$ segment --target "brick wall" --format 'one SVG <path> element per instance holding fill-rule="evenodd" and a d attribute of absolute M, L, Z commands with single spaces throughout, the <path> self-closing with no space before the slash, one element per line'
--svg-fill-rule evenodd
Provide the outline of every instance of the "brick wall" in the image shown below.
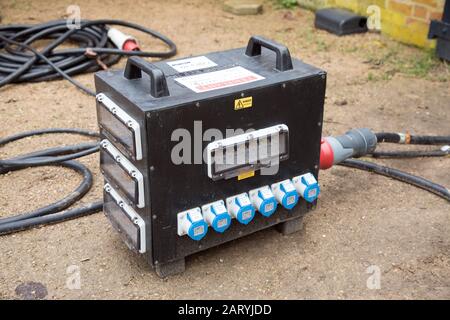
<path fill-rule="evenodd" d="M 376 5 L 380 8 L 381 28 L 381 32 L 390 36 L 402 42 L 422 47 L 433 47 L 435 42 L 427 39 L 429 24 L 430 20 L 435 19 L 441 19 L 445 0 L 297 0 L 301 5 L 309 8 L 316 9 L 326 7 L 338 7 L 345 8 L 364 15 L 368 15 L 367 8 L 372 5 Z"/>

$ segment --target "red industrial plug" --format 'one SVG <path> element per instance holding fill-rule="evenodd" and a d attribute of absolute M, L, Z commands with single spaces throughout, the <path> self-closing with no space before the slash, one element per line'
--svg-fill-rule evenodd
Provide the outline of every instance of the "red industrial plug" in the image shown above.
<path fill-rule="evenodd" d="M 320 161 L 320 169 L 327 169 L 331 167 L 332 167 L 334 159 L 334 155 L 332 147 L 328 141 L 322 138 L 321 140 Z"/>
<path fill-rule="evenodd" d="M 125 34 L 119 30 L 115 28 L 109 28 L 108 33 L 108 38 L 113 42 L 116 47 L 122 50 L 129 51 L 139 51 L 140 49 L 136 39 L 134 37 Z"/>
<path fill-rule="evenodd" d="M 123 45 L 122 49 L 126 51 L 140 51 L 140 48 L 136 41 L 137 40 L 132 39 L 128 39 Z"/>
<path fill-rule="evenodd" d="M 326 137 L 321 140 L 320 161 L 320 169 L 327 169 L 347 159 L 354 157 L 360 157 L 372 152 L 375 150 L 377 142 L 377 137 L 370 129 L 364 128 L 359 129 L 352 129 L 343 135 L 334 137 Z"/>

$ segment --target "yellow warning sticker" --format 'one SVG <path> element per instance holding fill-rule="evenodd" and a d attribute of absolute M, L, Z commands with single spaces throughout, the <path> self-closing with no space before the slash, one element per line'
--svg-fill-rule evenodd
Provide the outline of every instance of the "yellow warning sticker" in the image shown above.
<path fill-rule="evenodd" d="M 234 102 L 234 110 L 238 110 L 246 108 L 248 108 L 252 107 L 252 97 L 246 97 L 244 98 L 236 99 Z"/>
<path fill-rule="evenodd" d="M 250 171 L 248 172 L 243 173 L 239 175 L 238 176 L 238 180 L 241 180 L 252 177 L 255 175 L 255 171 Z"/>

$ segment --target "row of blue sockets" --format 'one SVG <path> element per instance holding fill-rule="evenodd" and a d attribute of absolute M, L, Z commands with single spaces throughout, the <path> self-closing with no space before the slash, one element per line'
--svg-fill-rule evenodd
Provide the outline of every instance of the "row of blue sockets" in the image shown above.
<path fill-rule="evenodd" d="M 223 233 L 230 227 L 232 218 L 234 218 L 242 224 L 246 225 L 252 221 L 257 210 L 265 217 L 269 217 L 277 210 L 278 204 L 288 210 L 292 209 L 297 205 L 300 196 L 308 202 L 314 202 L 320 194 L 320 186 L 312 173 L 307 173 L 302 175 L 276 183 L 251 190 L 247 193 L 244 193 L 227 198 L 225 201 L 220 200 L 210 203 L 178 213 L 178 235 L 182 236 L 187 235 L 192 239 L 198 241 L 202 239 L 207 233 L 210 225 L 216 232 Z"/>

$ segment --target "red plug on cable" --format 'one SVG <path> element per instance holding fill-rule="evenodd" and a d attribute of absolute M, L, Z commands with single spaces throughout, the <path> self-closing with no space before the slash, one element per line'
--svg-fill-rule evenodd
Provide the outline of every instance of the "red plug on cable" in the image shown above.
<path fill-rule="evenodd" d="M 364 128 L 360 129 L 353 129 L 349 131 L 344 135 L 333 137 L 326 137 L 321 140 L 320 161 L 320 169 L 327 169 L 349 158 L 356 157 L 360 157 L 372 152 L 375 150 L 377 143 L 377 136 L 369 129 Z"/>
<path fill-rule="evenodd" d="M 322 138 L 321 140 L 320 161 L 320 169 L 327 169 L 331 167 L 332 167 L 334 160 L 334 153 L 331 145 L 326 139 Z"/>
<path fill-rule="evenodd" d="M 129 35 L 125 34 L 119 30 L 115 28 L 109 28 L 109 29 L 107 34 L 109 39 L 113 42 L 116 47 L 122 50 L 129 51 L 140 51 L 140 48 L 135 38 Z"/>

